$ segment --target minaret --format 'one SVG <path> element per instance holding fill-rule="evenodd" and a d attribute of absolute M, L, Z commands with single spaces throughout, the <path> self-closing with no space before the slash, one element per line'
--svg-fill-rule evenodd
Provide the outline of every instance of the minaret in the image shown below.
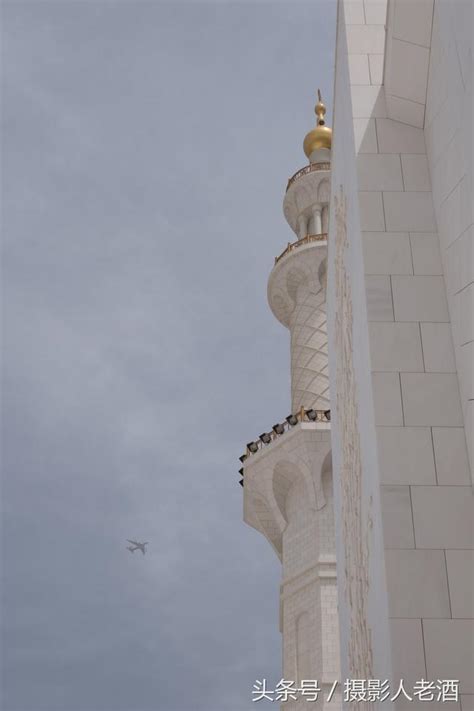
<path fill-rule="evenodd" d="M 327 698 L 335 680 L 339 680 L 339 639 L 337 605 L 336 565 L 332 481 L 326 313 L 326 289 L 328 210 L 330 194 L 331 129 L 325 125 L 326 108 L 318 90 L 317 126 L 304 137 L 304 150 L 310 162 L 289 179 L 283 203 L 284 214 L 297 239 L 291 242 L 276 259 L 268 280 L 268 300 L 273 314 L 290 332 L 291 356 L 291 414 L 249 444 L 241 458 L 244 496 L 244 521 L 264 534 L 282 562 L 282 580 L 280 588 L 280 628 L 283 639 L 283 679 L 294 682 L 297 689 L 305 688 L 304 680 L 317 680 L 321 689 L 317 700 L 301 691 L 297 694 L 297 701 L 289 699 L 282 709 L 340 709 L 340 686 L 328 705 Z"/>

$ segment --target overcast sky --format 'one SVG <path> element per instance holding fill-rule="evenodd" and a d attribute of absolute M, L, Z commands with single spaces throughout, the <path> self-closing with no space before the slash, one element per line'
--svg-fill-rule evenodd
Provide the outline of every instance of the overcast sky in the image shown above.
<path fill-rule="evenodd" d="M 281 205 L 287 178 L 306 163 L 301 141 L 313 124 L 316 87 L 331 104 L 334 58 L 335 0 L 304 2 L 190 2 L 67 0 L 52 2 L 15 0 L 3 3 L 3 209 L 4 244 L 3 481 L 3 708 L 7 711 L 251 711 L 254 679 L 279 680 L 281 651 L 278 623 L 279 562 L 266 539 L 242 522 L 242 493 L 237 472 L 244 444 L 289 414 L 289 337 L 266 305 L 266 282 L 274 258 L 293 237 L 283 217 Z M 150 541 L 148 556 L 126 551 L 126 537 Z"/>

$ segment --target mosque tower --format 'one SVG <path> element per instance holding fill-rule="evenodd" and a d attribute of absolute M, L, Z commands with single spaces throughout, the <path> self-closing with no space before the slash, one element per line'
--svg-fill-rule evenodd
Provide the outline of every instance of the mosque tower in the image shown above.
<path fill-rule="evenodd" d="M 290 243 L 276 259 L 268 281 L 268 299 L 273 315 L 290 331 L 291 363 L 291 414 L 248 445 L 241 458 L 245 522 L 262 533 L 272 546 L 282 563 L 282 579 L 280 589 L 280 628 L 283 644 L 283 679 L 295 681 L 295 688 L 305 688 L 304 680 L 317 680 L 320 690 L 317 701 L 308 693 L 298 692 L 296 701 L 290 698 L 283 706 L 286 710 L 329 708 L 327 698 L 335 681 L 340 678 L 335 539 L 332 483 L 330 413 L 326 318 L 326 283 L 328 216 L 330 193 L 331 147 L 332 130 L 324 124 L 326 109 L 318 90 L 317 124 L 304 138 L 304 151 L 310 162 L 289 179 L 283 203 L 284 216 L 298 239 Z M 330 709 L 340 708 L 339 688 L 330 701 Z"/>

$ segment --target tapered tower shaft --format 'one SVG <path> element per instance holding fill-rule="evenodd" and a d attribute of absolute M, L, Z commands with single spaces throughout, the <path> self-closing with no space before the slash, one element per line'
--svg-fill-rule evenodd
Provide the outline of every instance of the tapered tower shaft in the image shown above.
<path fill-rule="evenodd" d="M 243 457 L 244 520 L 263 533 L 281 559 L 282 573 L 280 604 L 280 627 L 283 639 L 283 678 L 294 682 L 298 690 L 296 700 L 290 697 L 284 705 L 285 711 L 329 708 L 336 711 L 340 708 L 339 689 L 328 705 L 327 697 L 335 680 L 339 678 L 339 646 L 335 544 L 330 433 L 330 410 L 326 320 L 326 289 L 328 210 L 330 191 L 331 130 L 324 123 L 325 106 L 320 99 L 316 107 L 317 125 L 305 138 L 304 147 L 309 163 L 289 180 L 283 204 L 284 214 L 296 237 L 276 259 L 268 280 L 268 300 L 274 315 L 290 331 L 291 365 L 291 414 L 269 432 L 262 434 L 257 442 L 250 442 Z M 317 700 L 305 694 L 305 684 L 317 681 L 320 688 Z"/>

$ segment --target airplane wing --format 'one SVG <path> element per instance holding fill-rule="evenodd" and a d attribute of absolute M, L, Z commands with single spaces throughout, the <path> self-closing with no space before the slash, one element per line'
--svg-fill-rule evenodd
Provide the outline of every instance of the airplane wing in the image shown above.
<path fill-rule="evenodd" d="M 141 545 L 135 541 L 129 539 L 125 539 L 128 540 L 126 541 L 136 546 L 137 546 Z"/>
<path fill-rule="evenodd" d="M 142 549 L 141 547 L 142 554 L 145 555 L 145 551 L 146 553 L 144 546 Z"/>

